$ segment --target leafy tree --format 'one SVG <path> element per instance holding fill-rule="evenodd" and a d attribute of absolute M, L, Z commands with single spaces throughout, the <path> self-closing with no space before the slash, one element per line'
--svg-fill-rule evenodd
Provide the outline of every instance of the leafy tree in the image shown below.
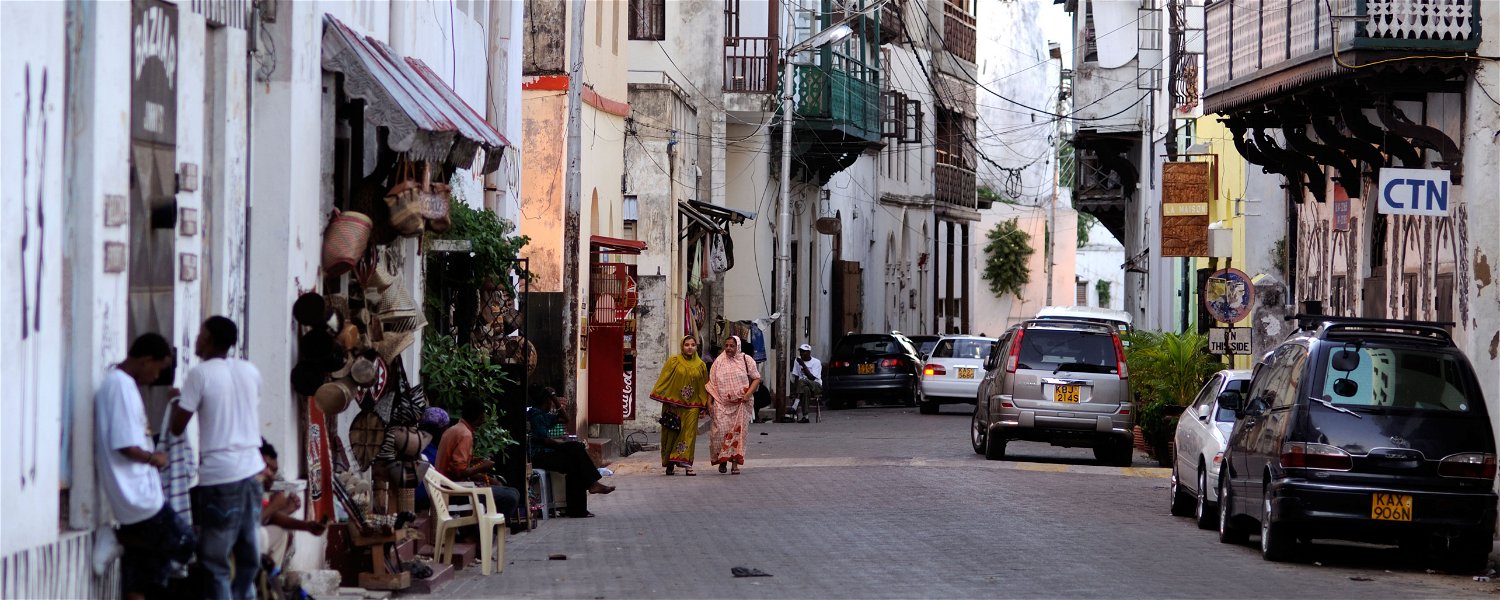
<path fill-rule="evenodd" d="M 1030 244 L 1030 235 L 1018 227 L 1016 219 L 1011 219 L 996 225 L 987 235 L 988 243 L 985 247 L 985 262 L 983 276 L 988 283 L 991 291 L 999 298 L 1009 294 L 1020 298 L 1024 287 L 1031 280 L 1028 265 L 1030 257 L 1035 251 Z"/>

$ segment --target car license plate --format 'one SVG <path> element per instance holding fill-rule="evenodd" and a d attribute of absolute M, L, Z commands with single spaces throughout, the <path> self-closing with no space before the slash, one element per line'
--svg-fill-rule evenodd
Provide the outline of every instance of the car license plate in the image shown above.
<path fill-rule="evenodd" d="M 973 379 L 975 376 L 975 368 L 958 368 L 958 378 L 963 379 Z"/>
<path fill-rule="evenodd" d="M 1064 403 L 1080 403 L 1080 386 L 1076 385 L 1059 385 L 1054 387 L 1054 401 Z"/>
<path fill-rule="evenodd" d="M 858 365 L 858 374 L 864 375 L 871 374 L 875 373 L 875 365 L 872 363 L 864 363 Z"/>
<path fill-rule="evenodd" d="M 1375 520 L 1400 521 L 1411 521 L 1413 514 L 1413 499 L 1411 495 L 1382 493 L 1375 493 L 1372 497 L 1371 517 Z"/>

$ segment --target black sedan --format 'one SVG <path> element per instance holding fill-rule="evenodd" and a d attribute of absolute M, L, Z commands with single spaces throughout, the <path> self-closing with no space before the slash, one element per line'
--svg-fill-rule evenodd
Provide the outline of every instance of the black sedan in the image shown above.
<path fill-rule="evenodd" d="M 824 394 L 831 409 L 855 408 L 860 400 L 874 400 L 899 401 L 908 406 L 916 406 L 921 398 L 920 380 L 922 360 L 911 341 L 898 333 L 882 334 L 850 334 L 841 339 L 835 348 L 825 368 Z"/>

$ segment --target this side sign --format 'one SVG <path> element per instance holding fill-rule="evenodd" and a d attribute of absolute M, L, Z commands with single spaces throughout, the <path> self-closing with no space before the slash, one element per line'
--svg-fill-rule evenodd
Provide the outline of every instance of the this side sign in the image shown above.
<path fill-rule="evenodd" d="M 1439 169 L 1411 169 L 1383 168 L 1380 172 L 1378 187 L 1378 212 L 1384 214 L 1442 216 L 1449 215 L 1450 184 L 1449 171 Z"/>

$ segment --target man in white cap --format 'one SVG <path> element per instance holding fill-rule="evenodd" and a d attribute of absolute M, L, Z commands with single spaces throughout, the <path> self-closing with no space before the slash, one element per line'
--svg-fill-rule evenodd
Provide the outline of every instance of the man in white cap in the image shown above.
<path fill-rule="evenodd" d="M 798 355 L 794 359 L 791 369 L 791 389 L 794 400 L 786 419 L 797 419 L 800 413 L 800 422 L 804 423 L 808 422 L 803 404 L 803 399 L 821 395 L 822 391 L 821 381 L 822 369 L 821 361 L 812 356 L 812 348 L 810 344 L 803 343 L 798 347 Z"/>

